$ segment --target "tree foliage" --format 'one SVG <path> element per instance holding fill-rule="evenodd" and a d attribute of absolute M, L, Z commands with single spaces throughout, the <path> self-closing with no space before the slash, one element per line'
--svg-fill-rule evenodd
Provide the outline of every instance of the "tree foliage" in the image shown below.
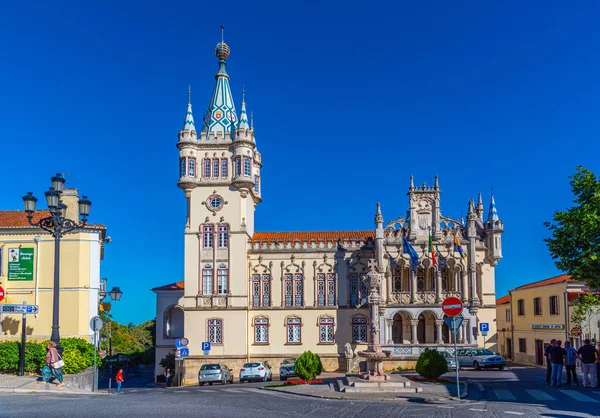
<path fill-rule="evenodd" d="M 297 376 L 310 383 L 316 376 L 320 375 L 323 371 L 323 367 L 320 358 L 317 354 L 314 354 L 310 351 L 306 351 L 295 361 L 294 371 Z"/>
<path fill-rule="evenodd" d="M 569 177 L 572 191 L 575 196 L 574 206 L 564 211 L 556 211 L 553 218 L 553 222 L 544 222 L 551 232 L 551 237 L 544 240 L 547 244 L 551 255 L 560 270 L 566 272 L 574 279 L 586 283 L 593 288 L 600 288 L 600 178 L 596 177 L 590 170 L 578 166 L 575 174 Z"/>
<path fill-rule="evenodd" d="M 420 356 L 417 362 L 416 370 L 419 375 L 429 380 L 433 381 L 442 375 L 448 372 L 448 365 L 446 360 L 442 354 L 435 349 L 426 349 Z"/>
<path fill-rule="evenodd" d="M 596 294 L 584 294 L 579 299 L 574 302 L 574 307 L 571 319 L 575 323 L 580 325 L 584 329 L 584 333 L 589 334 L 592 327 L 591 320 L 600 313 L 600 295 Z"/>
<path fill-rule="evenodd" d="M 160 366 L 164 368 L 166 370 L 167 368 L 174 372 L 175 368 L 175 355 L 172 353 L 168 353 L 160 362 Z"/>
<path fill-rule="evenodd" d="M 103 311 L 100 315 L 104 323 L 101 333 L 101 335 L 108 337 L 106 341 L 101 343 L 101 348 L 108 353 L 110 344 L 109 337 L 112 339 L 112 355 L 143 353 L 148 351 L 145 346 L 154 347 L 155 343 L 155 331 L 156 325 L 154 319 L 137 325 L 131 323 L 127 325 L 121 324 L 113 320 L 111 315 L 107 312 Z M 142 359 L 146 357 L 137 354 L 136 357 Z"/>

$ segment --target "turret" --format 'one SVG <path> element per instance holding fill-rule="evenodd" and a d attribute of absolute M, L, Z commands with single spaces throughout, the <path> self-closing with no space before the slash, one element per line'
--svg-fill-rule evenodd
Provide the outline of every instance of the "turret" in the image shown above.
<path fill-rule="evenodd" d="M 497 264 L 498 260 L 502 258 L 502 245 L 501 236 L 504 231 L 503 225 L 503 221 L 500 220 L 498 215 L 493 194 L 491 197 L 487 222 L 485 223 L 486 233 L 486 244 L 488 251 L 487 257 L 491 264 L 495 266 Z"/>
<path fill-rule="evenodd" d="M 408 194 L 409 198 L 410 229 L 409 238 L 412 241 L 416 240 L 428 242 L 430 232 L 435 240 L 441 239 L 442 233 L 440 225 L 441 218 L 440 197 L 441 193 L 437 174 L 435 178 L 434 186 L 428 186 L 424 181 L 422 186 L 415 187 L 413 177 L 411 174 Z"/>
<path fill-rule="evenodd" d="M 483 222 L 484 214 L 484 206 L 483 202 L 482 195 L 480 192 L 478 196 L 477 215 L 479 219 L 479 220 Z"/>
<path fill-rule="evenodd" d="M 479 298 L 477 292 L 477 279 L 476 262 L 477 258 L 476 251 L 477 234 L 476 223 L 478 218 L 473 200 L 469 200 L 469 207 L 467 217 L 466 236 L 468 240 L 467 259 L 467 272 L 469 280 L 469 310 L 473 315 L 479 310 Z"/>
<path fill-rule="evenodd" d="M 179 174 L 178 187 L 182 188 L 187 194 L 198 184 L 199 175 L 198 170 L 198 160 L 194 151 L 194 147 L 197 142 L 196 130 L 192 112 L 191 95 L 191 88 L 188 88 L 188 101 L 187 110 L 184 122 L 183 128 L 179 133 L 177 146 L 179 150 Z"/>
<path fill-rule="evenodd" d="M 234 131 L 233 140 L 234 149 L 233 160 L 233 166 L 234 170 L 233 185 L 241 189 L 246 189 L 254 193 L 255 177 L 260 173 L 256 168 L 254 132 L 249 128 L 245 99 L 245 92 L 243 89 L 242 94 L 242 101 L 239 127 Z"/>
<path fill-rule="evenodd" d="M 381 272 L 383 268 L 383 244 L 384 234 L 383 223 L 384 219 L 381 212 L 380 204 L 378 201 L 377 206 L 376 214 L 374 220 L 376 228 L 375 241 L 375 245 L 377 258 L 378 268 Z"/>
<path fill-rule="evenodd" d="M 179 142 L 197 142 L 197 137 L 195 124 L 192 111 L 191 96 L 191 86 L 188 89 L 188 102 L 186 114 L 183 127 L 179 134 Z"/>

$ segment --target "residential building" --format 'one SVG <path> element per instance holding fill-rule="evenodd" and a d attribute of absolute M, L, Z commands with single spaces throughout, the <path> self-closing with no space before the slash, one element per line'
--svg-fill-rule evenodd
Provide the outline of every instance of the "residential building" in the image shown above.
<path fill-rule="evenodd" d="M 590 319 L 587 324 L 576 324 L 571 319 L 573 310 L 578 299 L 588 291 L 585 283 L 576 282 L 567 275 L 561 275 L 518 287 L 510 291 L 508 295 L 497 300 L 497 331 L 498 349 L 501 354 L 519 364 L 544 365 L 544 348 L 554 339 L 565 341 L 571 341 L 574 347 L 579 347 L 584 338 L 597 339 L 600 334 L 600 316 L 596 315 Z M 571 331 L 574 326 L 581 326 L 584 334 L 580 337 L 573 337 Z"/>
<path fill-rule="evenodd" d="M 50 338 L 52 322 L 54 274 L 54 238 L 42 229 L 30 226 L 25 211 L 0 211 L 0 285 L 6 291 L 2 304 L 20 304 L 25 303 L 39 306 L 39 314 L 27 314 L 26 329 L 28 339 L 42 341 Z M 90 319 L 98 314 L 98 295 L 100 284 L 100 264 L 104 254 L 104 240 L 107 232 L 103 225 L 93 224 L 66 235 L 61 239 L 60 278 L 60 299 L 59 322 L 61 338 L 68 337 L 91 338 Z M 5 340 L 20 340 L 22 331 L 22 314 L 8 314 L 0 314 L 1 338 Z M 71 219 L 79 219 L 78 194 L 77 189 L 64 189 L 61 199 L 67 205 L 66 216 Z M 50 215 L 49 211 L 40 210 L 33 213 L 33 223 Z"/>
<path fill-rule="evenodd" d="M 174 350 L 176 339 L 185 336 L 189 341 L 190 356 L 185 359 L 186 379 L 194 380 L 201 363 L 206 361 L 200 343 L 211 342 L 208 361 L 220 361 L 235 369 L 248 360 L 268 360 L 273 364 L 308 350 L 319 354 L 327 371 L 345 368 L 344 345 L 350 343 L 355 352 L 366 347 L 368 331 L 367 286 L 364 279 L 369 262 L 374 262 L 385 279 L 381 285 L 382 305 L 380 343 L 392 353 L 388 365 L 415 361 L 423 350 L 429 346 L 452 351 L 452 338 L 440 305 L 447 296 L 458 296 L 465 305 L 461 315 L 465 318 L 457 337 L 460 346 L 482 345 L 483 337 L 477 332 L 478 321 L 488 322 L 493 333 L 495 313 L 494 269 L 502 254 L 503 222 L 499 219 L 493 196 L 486 221 L 483 200 L 469 201 L 467 222 L 441 214 L 441 187 L 436 176 L 433 185 L 416 186 L 411 175 L 407 193 L 409 210 L 388 210 L 407 214 L 385 223 L 381 207 L 377 204 L 373 230 L 302 232 L 258 232 L 254 220 L 255 209 L 262 202 L 262 160 L 252 120 L 247 114 L 244 91 L 238 116 L 225 69 L 230 47 L 222 42 L 216 46 L 219 67 L 213 92 L 200 129 L 196 130 L 189 93 L 185 121 L 178 138 L 179 160 L 179 187 L 183 190 L 187 204 L 185 219 L 184 280 L 153 289 L 157 296 L 157 339 L 156 362 Z M 430 235 L 435 250 L 436 264 L 428 250 Z M 415 249 L 414 259 L 404 253 L 409 244 Z"/>

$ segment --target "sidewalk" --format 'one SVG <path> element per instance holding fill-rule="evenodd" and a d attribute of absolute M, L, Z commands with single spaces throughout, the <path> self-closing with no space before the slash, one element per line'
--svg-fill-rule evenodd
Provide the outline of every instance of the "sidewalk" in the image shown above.
<path fill-rule="evenodd" d="M 0 374 L 0 393 L 38 393 L 83 394 L 89 395 L 94 393 L 85 390 L 72 388 L 66 385 L 59 387 L 55 383 L 43 384 L 38 383 L 42 378 L 38 376 L 18 376 L 14 375 Z"/>

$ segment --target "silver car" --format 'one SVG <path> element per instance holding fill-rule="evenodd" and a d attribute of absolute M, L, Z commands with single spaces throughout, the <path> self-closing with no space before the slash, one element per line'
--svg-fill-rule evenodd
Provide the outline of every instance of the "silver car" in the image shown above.
<path fill-rule="evenodd" d="M 481 348 L 473 348 L 471 349 L 462 349 L 458 350 L 458 359 L 460 367 L 472 367 L 476 370 L 480 370 L 483 368 L 497 368 L 502 371 L 506 365 L 506 360 L 500 355 L 494 353 L 489 350 Z"/>
<path fill-rule="evenodd" d="M 224 385 L 227 383 L 233 383 L 233 375 L 232 370 L 223 364 L 205 364 L 201 366 L 198 376 L 199 384 L 201 386 L 207 383 L 211 385 L 214 383 L 221 383 Z"/>
<path fill-rule="evenodd" d="M 448 353 L 449 352 L 441 351 L 442 356 L 446 359 L 448 370 L 453 370 L 455 371 L 457 369 L 455 356 Z"/>
<path fill-rule="evenodd" d="M 285 358 L 280 365 L 279 374 L 281 382 L 282 381 L 284 381 L 291 377 L 295 377 L 296 376 L 294 370 L 294 368 L 296 360 L 295 358 Z"/>

